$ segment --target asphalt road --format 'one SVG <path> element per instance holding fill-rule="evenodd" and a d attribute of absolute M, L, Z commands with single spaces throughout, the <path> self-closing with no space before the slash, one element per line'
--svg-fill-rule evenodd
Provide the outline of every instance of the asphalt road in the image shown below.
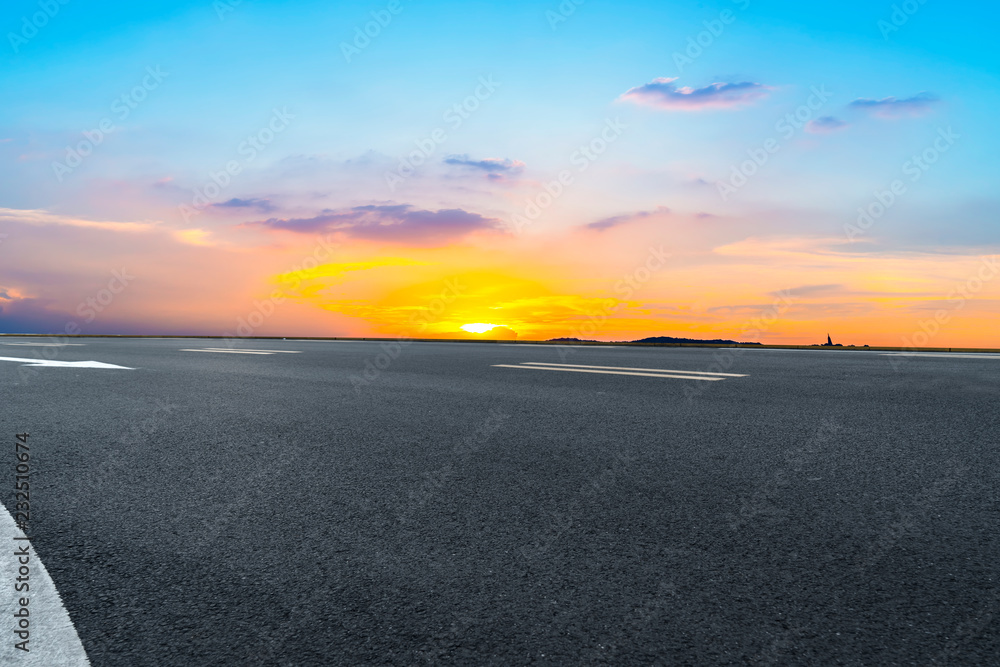
<path fill-rule="evenodd" d="M 552 347 L 437 343 L 411 344 L 390 360 L 375 342 L 240 341 L 238 348 L 298 353 L 252 354 L 183 351 L 221 346 L 218 340 L 79 339 L 59 349 L 15 344 L 45 340 L 2 338 L 0 357 L 30 358 L 43 351 L 59 362 L 97 361 L 133 370 L 63 366 L 25 368 L 20 361 L 0 361 L 0 426 L 11 453 L 0 453 L 4 505 L 13 512 L 14 433 L 31 432 L 33 546 L 55 583 L 92 665 L 525 665 L 649 664 L 982 665 L 1000 662 L 1000 358 L 948 356 L 897 357 L 873 352 L 649 348 L 577 349 L 565 356 Z M 538 364 L 661 369 L 697 379 L 548 370 Z"/>

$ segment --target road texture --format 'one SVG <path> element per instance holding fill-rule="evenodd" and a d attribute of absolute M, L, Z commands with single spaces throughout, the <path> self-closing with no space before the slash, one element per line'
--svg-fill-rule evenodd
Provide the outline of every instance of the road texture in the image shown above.
<path fill-rule="evenodd" d="M 10 453 L 0 453 L 0 487 L 6 508 L 14 514 L 14 433 L 31 432 L 32 538 L 92 665 L 493 665 L 684 664 L 924 665 L 997 664 L 1000 653 L 1000 355 L 899 356 L 873 352 L 671 348 L 561 348 L 495 344 L 419 343 L 387 350 L 378 342 L 238 340 L 232 353 L 218 340 L 80 338 L 67 346 L 38 346 L 49 339 L 0 338 L 0 426 Z M 7 611 L 1 641 L 14 643 Z M 18 360 L 40 357 L 58 363 L 32 366 Z"/>

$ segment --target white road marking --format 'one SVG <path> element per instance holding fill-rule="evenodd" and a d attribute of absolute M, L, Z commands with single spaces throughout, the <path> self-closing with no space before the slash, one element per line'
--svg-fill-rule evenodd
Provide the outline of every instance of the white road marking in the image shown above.
<path fill-rule="evenodd" d="M 271 354 L 274 353 L 301 353 L 301 351 L 279 350 L 264 350 L 256 349 L 234 348 L 205 348 L 201 351 L 236 352 L 251 352 Z"/>
<path fill-rule="evenodd" d="M 602 374 L 637 376 L 663 378 L 708 381 L 720 381 L 726 379 L 722 377 L 715 377 L 642 372 L 632 372 L 590 369 L 586 368 L 578 368 L 560 367 L 536 365 L 511 365 L 499 364 L 492 367 L 511 368 L 533 370 L 541 370 L 571 372 Z"/>
<path fill-rule="evenodd" d="M 3 345 L 20 346 L 38 346 L 53 347 L 76 346 L 82 346 L 86 344 L 68 343 L 52 343 L 30 342 L 4 342 Z"/>
<path fill-rule="evenodd" d="M 22 362 L 26 365 L 37 367 L 57 367 L 80 368 L 118 369 L 131 370 L 135 369 L 121 366 L 94 361 L 79 361 L 75 362 L 40 359 L 17 358 L 9 357 L 0 357 L 0 361 L 5 361 Z"/>
<path fill-rule="evenodd" d="M 884 356 L 924 357 L 960 358 L 977 359 L 1000 359 L 1000 354 L 980 353 L 940 353 L 895 352 L 891 353 L 880 353 Z"/>
<path fill-rule="evenodd" d="M 225 353 L 241 354 L 262 355 L 268 355 L 272 353 L 268 352 L 247 351 L 235 350 L 224 350 L 202 349 L 182 349 L 179 351 L 194 352 L 202 352 Z"/>
<path fill-rule="evenodd" d="M 43 564 L 27 540 L 15 539 L 25 537 L 6 508 L 0 506 L 0 581 L 0 600 L 5 618 L 3 636 L 0 646 L 0 665 L 23 665 L 33 667 L 88 667 L 90 663 L 70 617 L 63 604 L 55 585 Z M 15 644 L 23 640 L 14 633 L 18 619 L 11 617 L 20 608 L 29 609 L 28 652 L 15 648 Z M 15 586 L 18 577 L 24 577 L 22 567 L 28 567 L 28 590 L 16 591 Z M 21 608 L 20 598 L 27 598 L 29 605 Z M 25 548 L 28 552 L 27 556 L 15 554 Z"/>
<path fill-rule="evenodd" d="M 543 362 L 523 362 L 527 365 L 540 366 L 554 366 L 559 367 L 582 368 L 613 370 L 642 371 L 647 371 L 661 373 L 671 373 L 691 375 L 700 375 L 726 377 L 748 377 L 744 374 L 738 374 L 711 372 L 705 372 L 669 369 L 655 369 L 624 367 L 615 367 L 590 365 L 562 364 Z"/>

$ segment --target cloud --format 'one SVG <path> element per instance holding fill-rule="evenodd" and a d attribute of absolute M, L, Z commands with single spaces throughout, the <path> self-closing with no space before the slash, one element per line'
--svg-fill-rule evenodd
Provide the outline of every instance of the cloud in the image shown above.
<path fill-rule="evenodd" d="M 863 111 L 880 118 L 891 119 L 919 116 L 930 112 L 935 104 L 940 103 L 940 98 L 931 93 L 922 92 L 912 97 L 900 100 L 894 97 L 888 97 L 878 100 L 863 98 L 856 99 L 850 103 L 849 107 Z"/>
<path fill-rule="evenodd" d="M 515 340 L 518 338 L 518 334 L 511 328 L 504 326 L 497 326 L 479 336 L 486 340 Z"/>
<path fill-rule="evenodd" d="M 189 245 L 202 246 L 210 246 L 214 245 L 210 238 L 211 233 L 203 229 L 185 229 L 173 231 L 173 237 L 178 241 Z"/>
<path fill-rule="evenodd" d="M 687 87 L 678 87 L 674 84 L 675 78 L 658 78 L 647 84 L 630 89 L 618 99 L 666 110 L 696 111 L 707 109 L 730 109 L 750 104 L 768 95 L 770 88 L 759 83 L 750 82 L 724 83 L 717 82 L 698 89 Z"/>
<path fill-rule="evenodd" d="M 517 173 L 523 170 L 526 165 L 523 161 L 497 158 L 486 158 L 479 160 L 473 160 L 466 154 L 460 155 L 449 155 L 444 160 L 445 164 L 470 168 L 485 171 L 490 174 Z"/>
<path fill-rule="evenodd" d="M 154 222 L 129 222 L 97 221 L 51 213 L 45 210 L 39 209 L 20 210 L 18 209 L 0 208 L 0 222 L 11 222 L 39 226 L 50 226 L 54 225 L 79 227 L 131 233 L 153 231 L 158 223 Z"/>
<path fill-rule="evenodd" d="M 193 331 L 189 325 L 167 318 L 159 320 L 141 314 L 116 318 L 104 311 L 98 320 L 89 322 L 77 312 L 72 313 L 59 307 L 56 299 L 45 297 L 24 297 L 11 294 L 8 289 L 0 288 L 0 292 L 7 296 L 0 298 L 0 332 L 10 334 L 41 334 L 60 335 L 78 330 L 88 334 L 141 335 L 190 335 Z M 34 357 L 22 348 L 7 347 L 7 354 L 16 357 Z M 221 325 L 216 329 L 203 329 L 221 334 L 227 331 Z M 86 302 L 80 302 L 79 307 L 85 306 Z"/>
<path fill-rule="evenodd" d="M 389 267 L 405 267 L 424 266 L 428 263 L 405 258 L 385 257 L 373 261 L 332 263 L 323 264 L 311 269 L 297 269 L 291 272 L 277 275 L 275 279 L 279 282 L 297 283 L 308 280 L 327 278 L 340 278 L 349 272 L 364 271 Z"/>
<path fill-rule="evenodd" d="M 835 294 L 843 290 L 844 286 L 840 284 L 818 284 L 816 285 L 806 285 L 782 290 L 768 293 L 770 296 L 779 297 L 786 295 L 797 297 L 804 297 Z"/>
<path fill-rule="evenodd" d="M 654 215 L 667 215 L 671 213 L 669 208 L 661 206 L 654 211 L 643 211 L 616 216 L 607 218 L 585 225 L 585 228 L 593 230 L 602 231 L 637 220 L 647 218 Z"/>
<path fill-rule="evenodd" d="M 405 204 L 367 205 L 338 210 L 324 210 L 319 215 L 309 218 L 278 219 L 274 218 L 244 224 L 303 233 L 338 232 L 359 239 L 421 244 L 445 243 L 478 231 L 501 231 L 505 229 L 502 221 L 459 209 L 443 209 L 436 211 L 417 209 Z"/>
<path fill-rule="evenodd" d="M 0 331 L 7 333 L 62 333 L 65 329 L 67 323 L 75 320 L 68 314 L 54 309 L 55 299 L 24 298 L 10 295 L 7 289 L 2 289 L 3 300 L 0 304 Z"/>
<path fill-rule="evenodd" d="M 172 230 L 161 225 L 159 221 L 131 222 L 103 221 L 92 220 L 52 213 L 41 209 L 27 210 L 0 208 L 0 223 L 5 222 L 17 223 L 38 227 L 60 226 L 132 234 L 168 234 L 175 240 L 184 244 L 202 246 L 212 245 L 205 230 L 193 229 Z"/>
<path fill-rule="evenodd" d="M 479 160 L 470 159 L 469 154 L 449 155 L 442 161 L 446 164 L 459 167 L 486 172 L 486 179 L 498 182 L 508 181 L 508 177 L 516 175 L 523 171 L 526 165 L 523 161 L 497 158 L 486 158 Z"/>
<path fill-rule="evenodd" d="M 237 198 L 233 198 L 224 202 L 212 204 L 212 208 L 252 208 L 264 213 L 273 212 L 276 208 L 269 199 L 255 198 L 249 198 L 245 199 Z"/>
<path fill-rule="evenodd" d="M 850 124 L 846 122 L 831 116 L 824 116 L 810 121 L 805 127 L 805 131 L 812 134 L 830 134 L 846 128 Z"/>

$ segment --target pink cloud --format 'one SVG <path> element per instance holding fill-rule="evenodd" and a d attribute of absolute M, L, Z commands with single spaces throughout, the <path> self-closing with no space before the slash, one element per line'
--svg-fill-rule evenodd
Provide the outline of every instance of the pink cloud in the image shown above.
<path fill-rule="evenodd" d="M 696 111 L 708 109 L 730 109 L 748 105 L 768 95 L 771 89 L 763 84 L 752 82 L 725 83 L 717 82 L 701 88 L 679 87 L 674 84 L 677 78 L 658 78 L 647 84 L 630 89 L 618 99 L 666 110 Z"/>

